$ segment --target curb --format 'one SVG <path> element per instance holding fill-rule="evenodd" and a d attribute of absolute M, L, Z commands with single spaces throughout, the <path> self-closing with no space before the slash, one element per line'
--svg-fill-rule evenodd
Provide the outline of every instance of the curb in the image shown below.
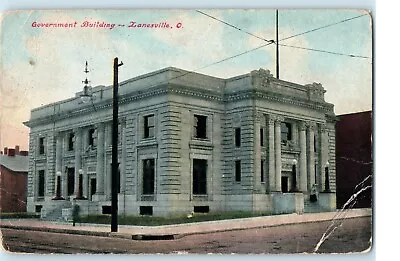
<path fill-rule="evenodd" d="M 76 229 L 58 228 L 36 227 L 0 224 L 0 228 L 45 232 L 80 235 L 104 237 L 108 237 L 125 239 L 132 240 L 140 240 L 144 241 L 149 240 L 173 240 L 182 238 L 186 236 L 198 234 L 206 234 L 223 232 L 228 231 L 237 231 L 249 229 L 257 229 L 271 227 L 275 227 L 287 225 L 302 224 L 320 222 L 325 222 L 333 219 L 331 217 L 326 217 L 313 220 L 303 219 L 305 220 L 295 220 L 287 222 L 267 224 L 241 226 L 237 227 L 228 227 L 218 228 L 202 231 L 196 231 L 179 233 L 170 232 L 172 233 L 151 233 L 135 234 L 124 232 L 107 232 L 83 230 Z M 349 216 L 341 217 L 340 220 L 345 219 L 350 219 L 366 217 L 372 217 L 372 211 L 370 212 L 366 211 L 366 213 L 362 213 L 354 216 Z M 201 222 L 192 224 L 198 224 L 206 222 Z"/>

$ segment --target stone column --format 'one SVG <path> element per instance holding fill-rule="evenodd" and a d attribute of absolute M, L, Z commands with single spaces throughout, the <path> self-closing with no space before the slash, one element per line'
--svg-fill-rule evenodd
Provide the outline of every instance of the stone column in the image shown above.
<path fill-rule="evenodd" d="M 119 164 L 120 174 L 120 193 L 123 194 L 125 193 L 125 187 L 126 173 L 125 169 L 126 155 L 126 136 L 125 138 L 126 133 L 125 128 L 125 121 L 122 121 L 121 124 L 121 138 L 120 138 L 122 146 L 122 152 L 120 160 L 119 158 L 120 166 Z"/>
<path fill-rule="evenodd" d="M 275 167 L 276 165 L 275 172 L 275 187 L 276 191 L 280 192 L 282 191 L 281 186 L 281 171 L 282 167 L 281 154 L 281 123 L 284 119 L 281 117 L 277 117 L 276 121 L 275 122 Z"/>
<path fill-rule="evenodd" d="M 327 161 L 327 157 L 325 154 L 326 149 L 325 146 L 325 142 L 326 130 L 325 132 L 326 127 L 325 124 L 319 124 L 319 137 L 318 142 L 319 146 L 318 151 L 319 156 L 318 165 L 317 176 L 318 174 L 318 181 L 317 179 L 319 191 L 323 191 L 324 190 L 325 178 L 325 166 Z"/>
<path fill-rule="evenodd" d="M 315 127 L 315 123 L 312 122 L 308 124 L 308 172 L 308 179 L 309 177 L 308 184 L 308 189 L 311 190 L 312 186 L 316 183 L 315 180 L 315 161 L 314 142 L 315 137 L 314 135 Z"/>
<path fill-rule="evenodd" d="M 105 135 L 105 126 L 103 123 L 99 123 L 97 127 L 97 155 L 96 176 L 96 193 L 94 194 L 100 195 L 104 195 L 104 178 L 105 174 L 104 169 L 104 161 Z"/>
<path fill-rule="evenodd" d="M 62 197 L 65 199 L 69 198 L 68 197 L 68 174 L 66 166 L 63 167 L 65 168 L 60 169 L 61 173 L 62 194 Z M 61 145 L 62 149 L 62 152 L 65 152 L 65 145 L 66 139 L 66 135 L 64 132 L 62 136 L 61 134 L 61 142 L 63 145 Z"/>
<path fill-rule="evenodd" d="M 82 148 L 82 132 L 80 128 L 76 128 L 74 132 L 75 136 L 74 148 L 75 152 L 75 176 L 74 185 L 75 183 L 74 189 L 74 193 L 75 197 L 79 197 L 83 195 L 78 195 L 83 192 L 79 191 L 79 177 L 80 175 L 79 170 L 80 170 L 82 166 L 81 162 Z"/>
<path fill-rule="evenodd" d="M 271 192 L 275 191 L 275 155 L 274 126 L 275 118 L 271 115 L 270 115 L 267 120 L 268 132 L 268 180 L 268 190 Z"/>
<path fill-rule="evenodd" d="M 60 197 L 66 198 L 66 190 L 65 193 L 63 187 L 64 180 L 63 176 L 65 176 L 65 174 L 62 169 L 62 158 L 63 138 L 60 134 L 56 134 L 56 153 L 55 158 L 56 156 L 55 173 L 55 188 L 56 198 Z M 61 195 L 57 195 L 57 191 L 61 192 L 59 194 Z M 62 176 L 58 176 L 58 173 L 62 174 L 60 175 Z M 61 179 L 60 183 L 57 179 Z"/>
<path fill-rule="evenodd" d="M 299 142 L 300 146 L 299 166 L 300 176 L 300 191 L 305 192 L 307 191 L 307 169 L 306 148 L 306 126 L 304 122 L 299 123 L 300 134 L 300 138 Z"/>
<path fill-rule="evenodd" d="M 321 153 L 322 157 L 321 168 L 321 189 L 324 190 L 325 178 L 325 169 L 326 165 L 329 160 L 329 139 L 326 125 L 322 125 L 321 128 Z"/>

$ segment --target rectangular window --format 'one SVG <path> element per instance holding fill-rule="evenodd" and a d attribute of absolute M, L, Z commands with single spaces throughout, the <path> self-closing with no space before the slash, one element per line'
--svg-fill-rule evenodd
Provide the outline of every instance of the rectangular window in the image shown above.
<path fill-rule="evenodd" d="M 40 155 L 45 154 L 45 139 L 44 137 L 40 137 L 39 140 L 39 153 Z"/>
<path fill-rule="evenodd" d="M 143 168 L 142 187 L 142 194 L 145 195 L 153 195 L 155 186 L 154 187 L 155 179 L 155 160 L 153 159 L 147 159 L 143 160 Z"/>
<path fill-rule="evenodd" d="M 242 161 L 239 160 L 235 161 L 235 180 L 236 182 L 240 182 L 241 180 L 241 162 Z"/>
<path fill-rule="evenodd" d="M 95 130 L 96 129 L 92 128 L 88 130 L 88 145 L 91 146 L 95 146 L 94 142 L 95 136 Z"/>
<path fill-rule="evenodd" d="M 236 147 L 240 147 L 241 145 L 241 129 L 239 128 L 235 128 L 235 145 Z"/>
<path fill-rule="evenodd" d="M 262 128 L 260 128 L 260 146 L 263 147 L 264 145 L 264 129 Z"/>
<path fill-rule="evenodd" d="M 198 115 L 194 115 L 194 137 L 196 138 L 203 139 L 207 139 L 207 116 Z"/>
<path fill-rule="evenodd" d="M 207 193 L 207 160 L 199 159 L 193 159 L 193 182 L 192 186 L 194 195 L 206 195 Z"/>
<path fill-rule="evenodd" d="M 72 151 L 74 150 L 74 146 L 75 136 L 73 132 L 71 133 L 69 133 L 68 136 L 68 151 Z"/>
<path fill-rule="evenodd" d="M 318 136 L 314 135 L 314 152 L 317 152 L 317 144 L 318 146 L 317 141 L 317 137 Z"/>
<path fill-rule="evenodd" d="M 39 170 L 38 173 L 38 197 L 44 197 L 45 191 L 45 171 L 43 170 Z"/>
<path fill-rule="evenodd" d="M 282 122 L 281 125 L 281 143 L 285 145 L 287 145 L 288 141 L 291 141 L 292 139 L 292 126 L 291 124 L 286 122 Z"/>
<path fill-rule="evenodd" d="M 155 119 L 154 115 L 149 115 L 144 117 L 144 138 L 150 138 L 155 136 Z"/>
<path fill-rule="evenodd" d="M 264 170 L 265 160 L 261 160 L 261 182 L 264 182 Z"/>

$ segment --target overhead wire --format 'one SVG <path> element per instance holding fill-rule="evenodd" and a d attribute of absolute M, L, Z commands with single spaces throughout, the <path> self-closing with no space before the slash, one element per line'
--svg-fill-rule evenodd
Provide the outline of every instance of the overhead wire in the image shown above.
<path fill-rule="evenodd" d="M 288 47 L 299 49 L 324 53 L 336 55 L 346 56 L 354 58 L 357 58 L 372 59 L 369 57 L 357 55 L 340 53 L 331 51 L 324 50 L 313 48 L 309 48 L 290 45 L 280 44 L 277 45 Z M 309 33 L 313 32 L 330 27 L 335 25 L 353 20 L 367 15 L 369 14 L 363 14 L 361 15 L 349 18 L 330 24 L 317 28 L 316 28 L 300 33 L 281 39 L 279 39 L 279 41 L 283 41 L 299 36 Z M 214 20 L 218 21 L 228 26 L 245 33 L 254 37 L 261 40 L 276 43 L 274 40 L 268 40 L 253 33 L 247 31 L 237 26 L 217 18 L 213 16 L 198 10 L 195 11 Z"/>
<path fill-rule="evenodd" d="M 260 38 L 265 41 L 267 41 L 267 43 L 243 52 L 223 59 L 209 64 L 190 71 L 185 72 L 180 75 L 170 78 L 167 80 L 161 81 L 157 83 L 145 87 L 145 89 L 151 88 L 161 84 L 170 82 L 172 80 L 183 77 L 189 74 L 194 73 L 195 73 L 200 70 L 205 69 L 212 66 L 235 58 L 254 51 L 275 43 L 277 43 L 273 40 L 267 40 L 264 38 L 256 36 L 249 32 L 243 30 L 239 30 L 244 32 L 260 39 Z M 355 19 L 359 18 L 368 14 L 364 14 L 362 15 L 361 15 L 346 19 L 327 25 L 316 28 L 284 38 L 279 41 L 281 41 L 293 38 L 302 35 L 326 28 L 332 26 L 349 21 Z M 224 22 L 226 24 L 236 29 L 234 25 L 229 25 L 228 23 Z M 197 10 L 196 11 L 204 15 L 206 14 L 202 12 Z M 215 20 L 222 22 L 219 19 L 215 18 Z M 293 47 L 295 46 L 291 46 L 289 47 Z"/>

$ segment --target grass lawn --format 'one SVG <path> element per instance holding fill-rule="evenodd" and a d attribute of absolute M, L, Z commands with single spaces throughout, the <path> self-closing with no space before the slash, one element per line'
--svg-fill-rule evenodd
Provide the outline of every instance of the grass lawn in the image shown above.
<path fill-rule="evenodd" d="M 0 212 L 0 219 L 7 219 L 28 218 L 40 218 L 40 214 L 36 213 L 29 213 L 25 212 L 15 213 L 6 213 Z"/>
<path fill-rule="evenodd" d="M 176 216 L 162 217 L 144 216 L 140 216 L 120 215 L 118 218 L 118 224 L 123 225 L 151 226 L 166 225 L 188 223 L 219 220 L 230 219 L 245 218 L 261 216 L 265 216 L 272 215 L 269 213 L 262 213 L 240 212 L 230 212 L 226 213 L 209 213 L 205 214 L 201 213 L 196 213 L 192 215 L 189 219 L 188 216 Z M 110 224 L 111 220 L 111 215 L 90 215 L 88 216 L 81 216 L 76 222 L 87 223 Z"/>

